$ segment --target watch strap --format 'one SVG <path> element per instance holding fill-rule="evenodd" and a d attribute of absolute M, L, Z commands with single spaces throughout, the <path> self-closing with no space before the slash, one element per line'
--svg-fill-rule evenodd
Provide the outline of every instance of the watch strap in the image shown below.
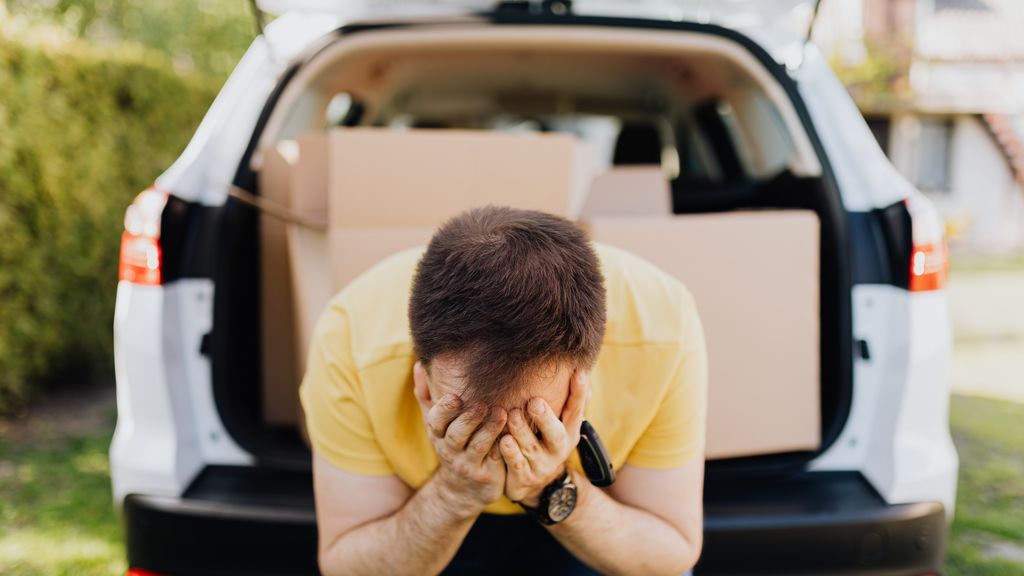
<path fill-rule="evenodd" d="M 548 510 L 551 496 L 554 492 L 566 485 L 571 483 L 571 477 L 567 469 L 566 472 L 558 479 L 547 485 L 542 491 L 537 507 L 532 507 L 520 502 L 516 502 L 526 513 L 538 522 L 544 525 L 552 525 L 557 523 L 550 515 Z"/>

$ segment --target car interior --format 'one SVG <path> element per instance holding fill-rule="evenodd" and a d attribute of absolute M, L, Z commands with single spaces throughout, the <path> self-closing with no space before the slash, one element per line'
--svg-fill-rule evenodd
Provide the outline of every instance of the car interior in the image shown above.
<path fill-rule="evenodd" d="M 843 212 L 826 163 L 796 104 L 772 69 L 734 41 L 707 34 L 577 30 L 541 30 L 524 26 L 498 33 L 465 23 L 412 30 L 383 30 L 336 37 L 309 52 L 269 108 L 248 167 L 257 175 L 250 193 L 315 219 L 332 199 L 302 185 L 296 140 L 345 130 L 438 131 L 455 129 L 507 133 L 569 133 L 595 151 L 596 174 L 578 218 L 598 241 L 616 242 L 669 269 L 678 253 L 682 279 L 695 294 L 709 340 L 709 475 L 779 474 L 811 459 L 835 438 L 848 412 L 849 367 L 841 350 L 850 343 Z M 219 258 L 224 262 L 215 303 L 214 385 L 218 408 L 229 431 L 263 463 L 307 470 L 310 458 L 297 397 L 312 320 L 339 286 L 306 287 L 333 257 L 319 230 L 238 204 L 225 217 Z M 799 420 L 815 430 L 801 442 L 745 448 L 744 439 L 761 435 L 758 422 Z M 759 367 L 756 358 L 766 358 L 764 366 L 789 365 L 776 374 Z M 811 362 L 776 362 L 781 355 Z"/>

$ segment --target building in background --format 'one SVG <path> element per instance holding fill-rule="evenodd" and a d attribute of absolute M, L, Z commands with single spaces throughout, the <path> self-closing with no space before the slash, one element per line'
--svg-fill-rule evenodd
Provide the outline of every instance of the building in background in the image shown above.
<path fill-rule="evenodd" d="M 947 219 L 952 249 L 964 252 L 1003 252 L 1024 250 L 1024 0 L 823 0 L 813 38 L 831 58 L 840 76 L 847 84 L 883 148 L 897 168 L 936 203 Z"/>

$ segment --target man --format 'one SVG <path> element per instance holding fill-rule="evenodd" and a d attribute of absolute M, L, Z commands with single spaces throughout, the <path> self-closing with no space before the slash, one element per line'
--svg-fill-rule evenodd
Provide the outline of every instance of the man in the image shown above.
<path fill-rule="evenodd" d="M 702 506 L 706 365 L 703 335 L 692 297 L 681 284 L 643 260 L 611 247 L 592 245 L 581 230 L 568 220 L 538 212 L 488 206 L 465 213 L 442 225 L 426 248 L 394 255 L 351 283 L 331 301 L 316 330 L 301 394 L 313 450 L 321 570 L 326 574 L 424 574 L 441 572 L 455 556 L 480 515 L 530 512 L 530 527 L 550 535 L 580 561 L 599 573 L 682 574 L 696 563 L 702 543 Z M 584 417 L 600 432 L 616 470 L 617 481 L 606 490 L 593 486 L 581 472 L 575 451 Z M 488 559 L 496 573 L 503 564 L 533 553 L 532 546 Z M 563 571 L 536 560 L 532 573 Z"/>

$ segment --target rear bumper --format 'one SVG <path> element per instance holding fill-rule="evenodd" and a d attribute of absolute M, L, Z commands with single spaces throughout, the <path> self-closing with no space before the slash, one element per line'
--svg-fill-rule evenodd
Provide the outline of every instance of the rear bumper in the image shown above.
<path fill-rule="evenodd" d="M 705 542 L 697 574 L 762 574 L 766 573 L 880 575 L 941 573 L 945 552 L 947 525 L 943 504 L 931 502 L 888 505 L 859 474 L 848 472 L 805 473 L 787 480 L 743 485 L 723 485 L 709 481 L 705 497 Z"/>
<path fill-rule="evenodd" d="M 941 503 L 886 505 L 857 473 L 810 473 L 783 482 L 761 483 L 757 487 L 717 486 L 706 494 L 706 523 L 704 553 L 695 574 L 785 573 L 790 574 L 923 574 L 942 570 L 947 527 Z M 182 499 L 133 495 L 123 502 L 129 566 L 170 574 L 316 574 L 316 530 L 309 474 L 263 471 L 252 468 L 213 468 L 204 471 Z M 473 530 L 482 534 L 504 534 L 533 528 L 532 522 L 523 517 L 484 517 Z M 505 556 L 510 546 L 499 543 L 486 553 L 492 558 Z"/>
<path fill-rule="evenodd" d="M 129 495 L 123 505 L 128 566 L 162 574 L 205 575 L 249 574 L 256 575 L 317 574 L 317 535 L 310 473 L 276 471 L 250 467 L 208 467 L 195 480 L 182 498 Z"/>

